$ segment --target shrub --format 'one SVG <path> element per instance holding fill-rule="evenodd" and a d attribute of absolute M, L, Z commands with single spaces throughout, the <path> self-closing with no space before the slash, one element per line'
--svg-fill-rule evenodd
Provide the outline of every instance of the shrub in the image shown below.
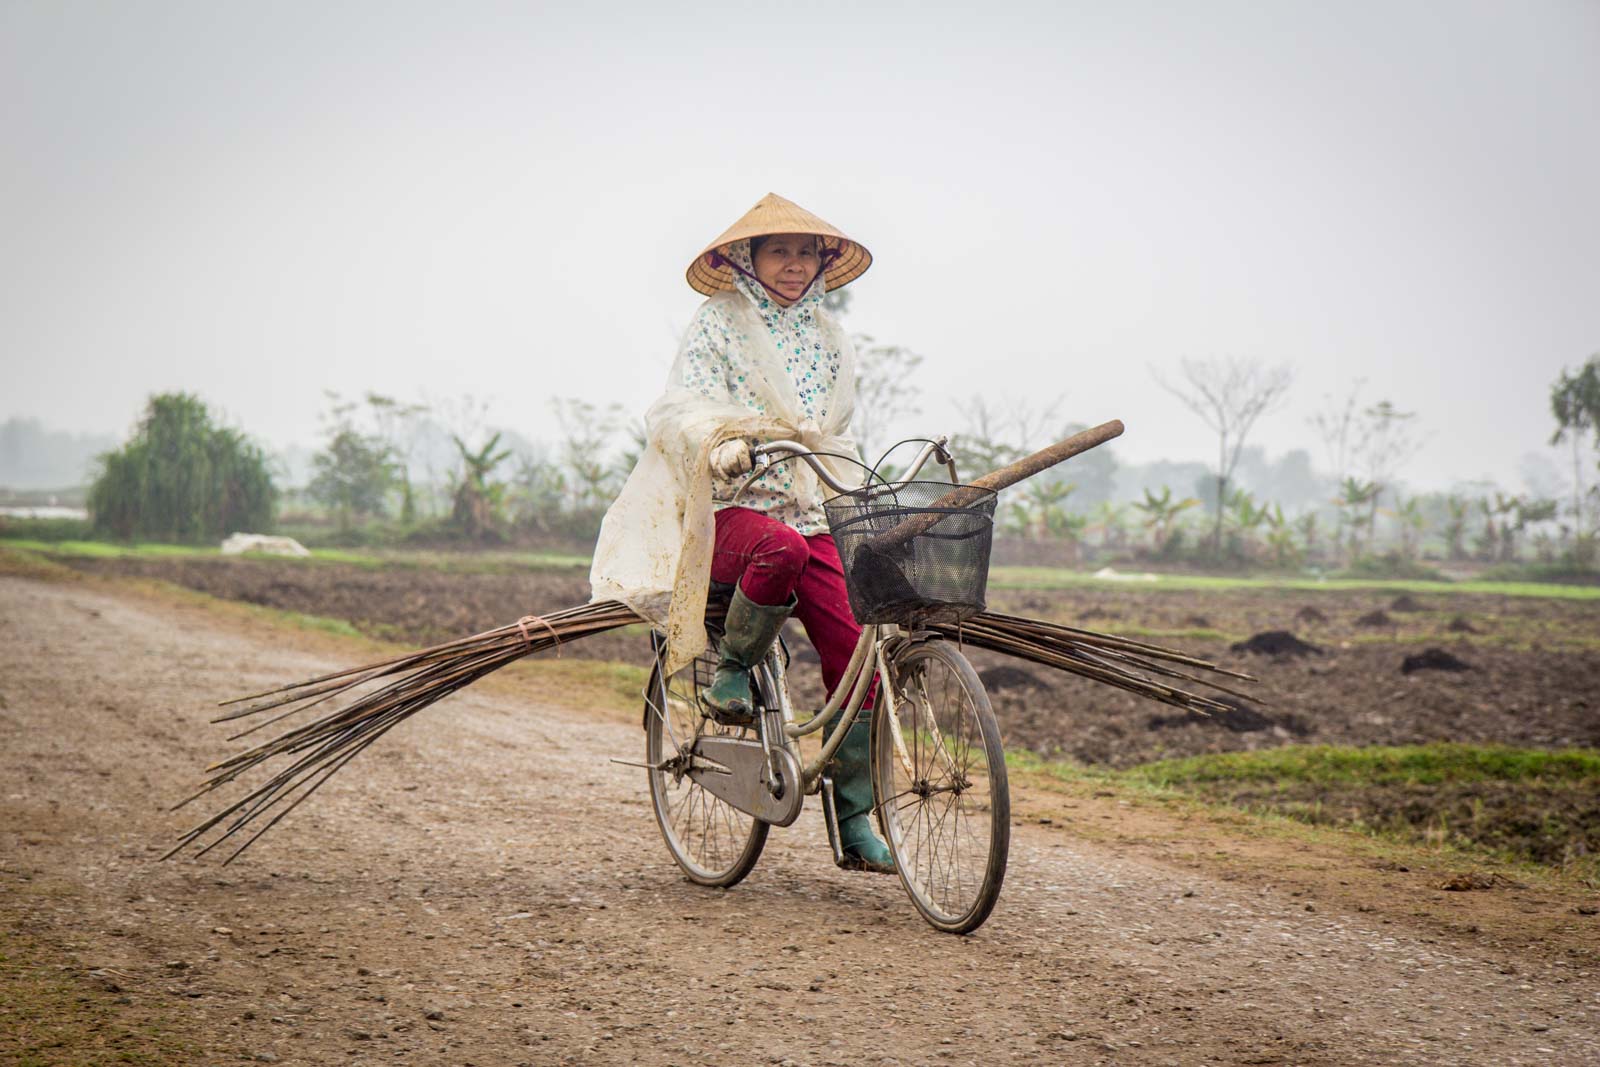
<path fill-rule="evenodd" d="M 362 435 L 347 425 L 337 428 L 326 449 L 313 457 L 315 476 L 307 488 L 307 496 L 333 510 L 341 531 L 350 531 L 353 519 L 384 515 L 384 499 L 399 480 L 399 473 L 389 448 L 379 438 Z"/>
<path fill-rule="evenodd" d="M 187 392 L 152 396 L 132 438 L 122 449 L 99 456 L 100 471 L 89 493 L 88 505 L 95 533 L 125 540 L 140 539 L 186 543 L 214 540 L 238 531 L 264 531 L 271 528 L 278 496 L 263 451 L 237 430 L 216 425 L 202 400 Z"/>

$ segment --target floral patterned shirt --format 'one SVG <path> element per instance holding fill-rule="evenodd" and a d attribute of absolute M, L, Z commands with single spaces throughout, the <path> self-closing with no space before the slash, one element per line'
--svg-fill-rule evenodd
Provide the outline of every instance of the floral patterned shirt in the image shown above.
<path fill-rule="evenodd" d="M 737 291 L 756 306 L 805 416 L 820 422 L 829 409 L 842 364 L 842 354 L 831 344 L 817 316 L 826 290 L 821 271 L 806 293 L 787 308 L 776 303 L 760 284 L 735 269 L 732 278 Z M 726 311 L 710 301 L 700 307 L 687 332 L 682 385 L 709 398 L 739 402 L 759 414 L 766 414 L 766 406 L 747 382 L 751 369 L 740 364 L 738 345 L 731 343 L 734 324 Z M 732 498 L 744 479 L 714 480 L 715 508 L 738 506 L 760 511 L 808 536 L 828 530 L 825 515 L 819 503 L 802 509 L 796 501 L 788 462 L 769 467 L 734 502 Z M 723 249 L 726 257 L 745 271 L 753 273 L 748 240 L 740 240 Z"/>

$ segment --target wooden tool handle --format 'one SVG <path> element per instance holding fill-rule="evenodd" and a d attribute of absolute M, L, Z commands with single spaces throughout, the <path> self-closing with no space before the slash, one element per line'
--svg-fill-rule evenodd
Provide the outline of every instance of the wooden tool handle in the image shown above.
<path fill-rule="evenodd" d="M 1064 440 L 1040 450 L 1020 460 L 991 472 L 969 483 L 974 486 L 998 491 L 1039 473 L 1063 461 L 1117 437 L 1124 432 L 1123 422 L 1115 419 L 1082 431 Z"/>
<path fill-rule="evenodd" d="M 991 490 L 997 492 L 1121 435 L 1124 431 L 1123 422 L 1115 419 L 1083 431 L 985 475 L 944 495 L 929 506 L 935 508 L 958 508 L 970 505 L 983 495 L 979 490 Z M 932 527 L 943 516 L 933 513 L 912 517 L 864 543 L 866 547 L 881 551 L 902 543 Z"/>

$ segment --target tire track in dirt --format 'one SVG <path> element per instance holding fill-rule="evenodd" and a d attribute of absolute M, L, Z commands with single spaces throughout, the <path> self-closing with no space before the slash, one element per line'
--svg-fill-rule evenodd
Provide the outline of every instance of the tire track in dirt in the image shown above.
<path fill-rule="evenodd" d="M 834 870 L 813 804 L 796 827 L 776 832 L 750 880 L 730 892 L 701 890 L 678 879 L 657 836 L 639 770 L 605 762 L 643 748 L 638 728 L 501 686 L 461 695 L 396 730 L 233 866 L 153 859 L 192 816 L 163 811 L 225 747 L 221 728 L 202 726 L 214 699 L 341 665 L 297 634 L 251 633 L 210 613 L 82 586 L 0 577 L 0 881 L 62 887 L 30 911 L 28 924 L 70 948 L 73 967 L 115 971 L 129 999 L 184 1019 L 217 1062 L 682 1063 L 1592 1063 L 1600 1060 L 1600 980 L 1547 958 L 1500 956 L 1375 914 L 1346 913 L 1266 887 L 1227 881 L 1026 826 L 1016 827 L 1008 884 L 992 921 L 969 939 L 936 934 L 918 919 L 896 881 Z"/>

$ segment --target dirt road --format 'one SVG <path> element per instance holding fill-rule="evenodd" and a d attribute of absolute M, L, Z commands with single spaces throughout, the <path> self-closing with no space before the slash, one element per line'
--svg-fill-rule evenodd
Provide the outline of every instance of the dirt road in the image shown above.
<path fill-rule="evenodd" d="M 395 731 L 235 865 L 154 859 L 192 816 L 164 811 L 226 746 L 220 728 L 202 726 L 215 699 L 340 664 L 338 647 L 295 631 L 249 633 L 234 615 L 87 584 L 0 577 L 0 889 L 7 942 L 54 951 L 62 974 L 133 1020 L 161 1019 L 202 1051 L 195 1062 L 496 1064 L 1357 1063 L 1582 1064 L 1600 1062 L 1600 976 L 1556 951 L 1505 949 L 1407 922 L 1405 907 L 1361 911 L 1096 844 L 1054 827 L 1017 826 L 1007 888 L 989 925 L 964 940 L 934 933 L 913 913 L 896 880 L 833 869 L 814 809 L 774 837 L 751 879 L 731 892 L 704 891 L 679 879 L 657 837 L 639 771 L 606 762 L 642 749 L 638 726 L 502 686 L 463 695 Z M 19 1055 L 38 1022 L 0 1005 L 0 1062 Z"/>

